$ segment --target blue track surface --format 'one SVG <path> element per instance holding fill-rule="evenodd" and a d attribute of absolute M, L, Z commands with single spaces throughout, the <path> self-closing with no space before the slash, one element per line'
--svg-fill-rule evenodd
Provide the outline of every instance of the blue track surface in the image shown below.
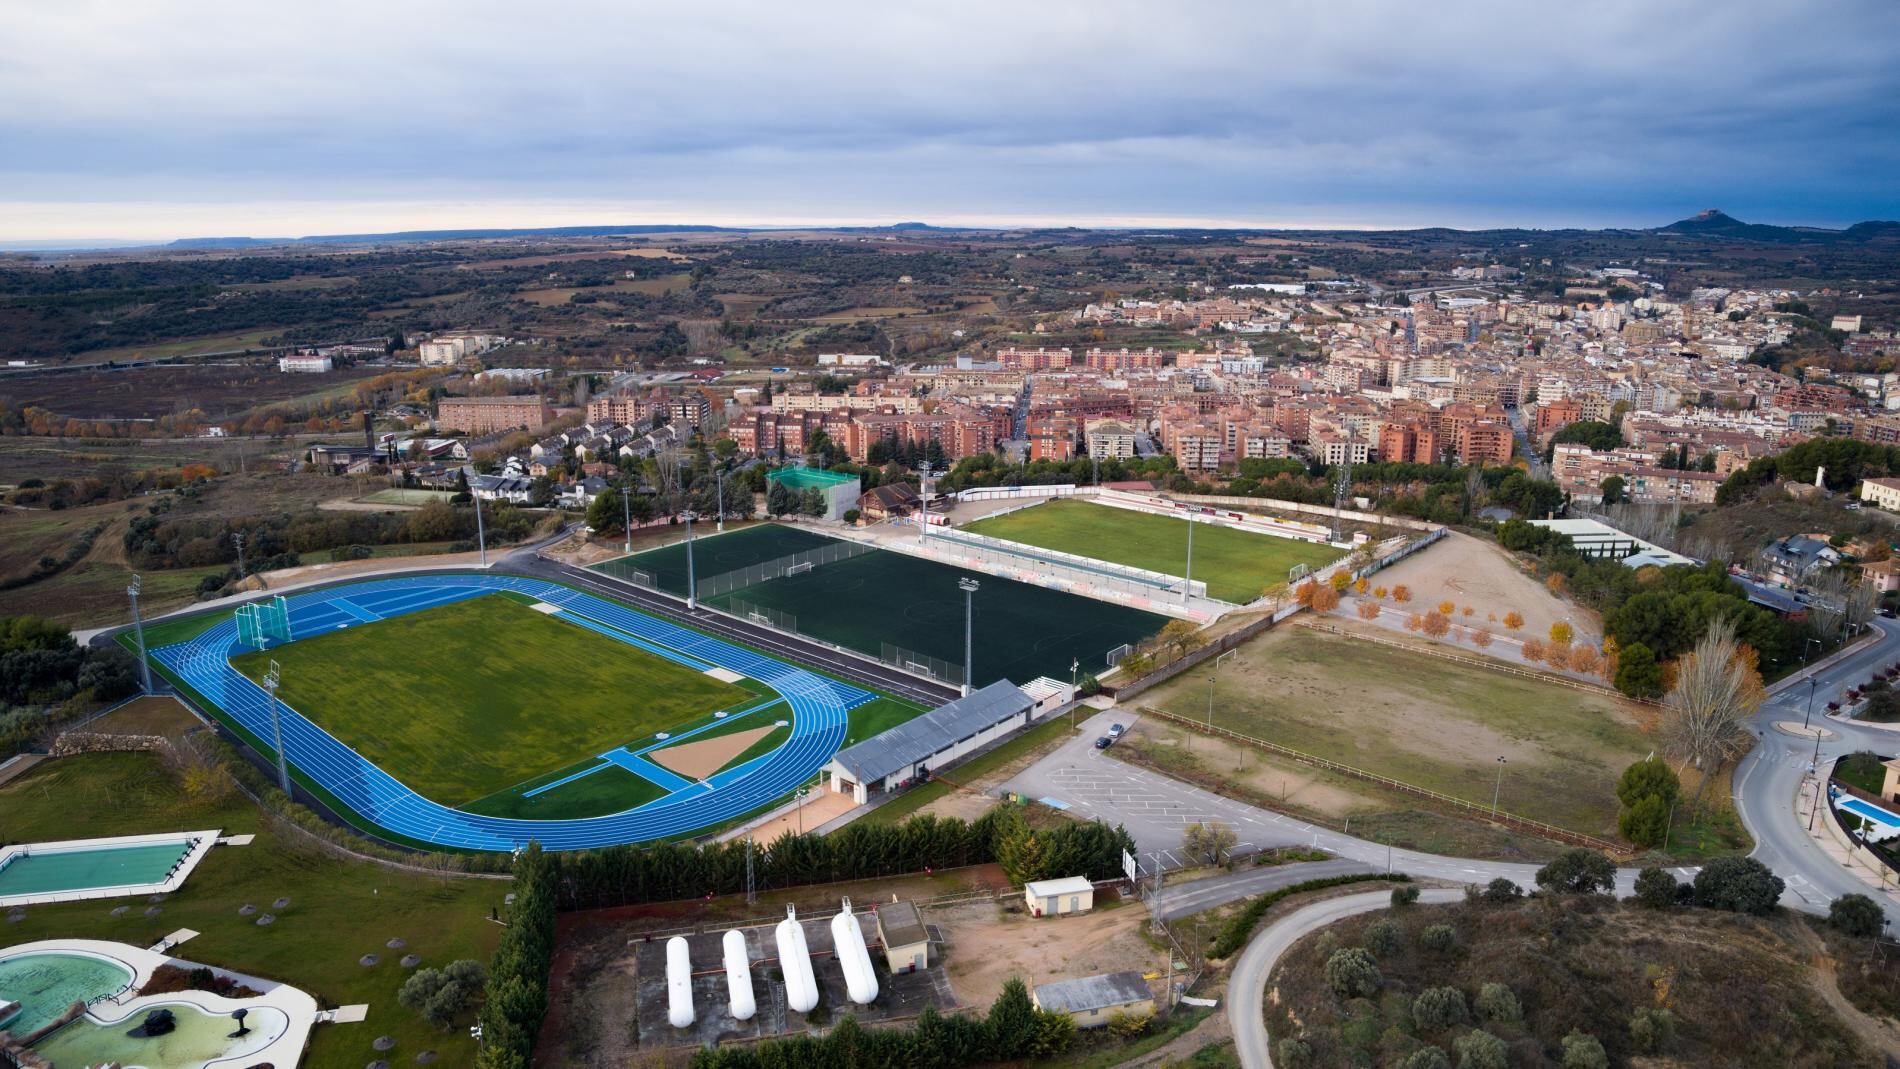
<path fill-rule="evenodd" d="M 440 846 L 503 851 L 537 840 L 547 849 L 572 850 L 677 837 L 720 824 L 779 799 L 806 782 L 840 748 L 846 736 L 848 711 L 875 698 L 874 694 L 616 603 L 557 584 L 516 576 L 450 574 L 377 580 L 290 596 L 288 603 L 293 640 L 501 591 L 516 591 L 562 609 L 556 617 L 695 668 L 716 666 L 760 681 L 777 690 L 790 711 L 791 736 L 775 750 L 629 811 L 610 816 L 563 820 L 530 820 L 473 815 L 429 801 L 285 705 L 281 716 L 289 762 L 360 816 L 398 835 Z M 235 621 L 227 617 L 194 639 L 152 651 L 152 658 L 267 745 L 272 736 L 267 694 L 229 664 L 229 657 L 249 650 L 238 645 Z"/>

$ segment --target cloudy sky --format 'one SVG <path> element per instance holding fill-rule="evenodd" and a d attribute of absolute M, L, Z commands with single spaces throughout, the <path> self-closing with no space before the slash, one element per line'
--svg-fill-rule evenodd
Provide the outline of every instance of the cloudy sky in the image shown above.
<path fill-rule="evenodd" d="M 273 236 L 449 227 L 695 222 L 737 223 L 1196 224 L 1306 226 L 1658 225 L 1711 206 L 1750 220 L 1828 225 L 1900 216 L 1900 7 L 1894 0 L 1510 2 L 991 0 L 932 3 L 508 0 L 332 0 L 311 4 L 175 0 L 7 2 L 0 23 L 0 242 L 243 234 Z"/>

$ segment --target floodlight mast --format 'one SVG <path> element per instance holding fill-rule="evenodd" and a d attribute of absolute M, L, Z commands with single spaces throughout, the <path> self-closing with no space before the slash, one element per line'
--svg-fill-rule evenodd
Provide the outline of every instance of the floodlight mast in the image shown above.
<path fill-rule="evenodd" d="M 693 543 L 694 539 L 692 526 L 693 520 L 698 517 L 693 510 L 689 509 L 682 514 L 687 526 L 687 537 L 686 541 L 687 551 L 688 577 L 687 608 L 691 611 L 695 611 L 697 607 L 696 596 L 696 578 L 694 568 Z"/>
<path fill-rule="evenodd" d="M 267 672 L 262 683 L 270 698 L 270 716 L 277 761 L 279 783 L 286 796 L 291 793 L 277 693 L 281 677 L 279 663 L 273 659 L 269 663 Z"/>
<path fill-rule="evenodd" d="M 152 688 L 138 599 L 140 595 L 142 583 L 140 576 L 135 573 L 127 590 L 130 601 L 141 676 L 142 693 L 150 695 Z"/>
<path fill-rule="evenodd" d="M 975 578 L 964 577 L 959 580 L 959 587 L 966 595 L 965 669 L 962 695 L 967 697 L 972 691 L 973 685 L 973 593 L 980 588 L 978 582 Z"/>

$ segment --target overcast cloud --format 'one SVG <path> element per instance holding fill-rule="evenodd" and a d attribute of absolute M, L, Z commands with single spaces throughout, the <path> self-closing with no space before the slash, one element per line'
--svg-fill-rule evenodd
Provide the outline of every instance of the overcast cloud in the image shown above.
<path fill-rule="evenodd" d="M 0 240 L 224 234 L 279 235 L 434 227 L 653 222 L 873 222 L 1300 225 L 1656 225 L 1715 205 L 1750 220 L 1831 225 L 1900 216 L 1900 7 L 1891 2 L 1622 3 L 1155 2 L 771 3 L 509 3 L 327 0 L 317 4 L 65 1 L 6 4 L 0 22 Z"/>

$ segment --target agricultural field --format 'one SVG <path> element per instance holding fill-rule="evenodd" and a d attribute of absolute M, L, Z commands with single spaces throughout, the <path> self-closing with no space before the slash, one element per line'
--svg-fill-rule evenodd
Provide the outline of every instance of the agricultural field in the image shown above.
<path fill-rule="evenodd" d="M 9 374 L 0 378 L 0 395 L 20 407 L 29 405 L 50 410 L 63 417 L 89 421 L 149 419 L 192 408 L 202 410 L 213 422 L 234 418 L 263 405 L 336 391 L 390 370 L 370 367 L 343 368 L 323 375 L 280 373 L 273 362 L 240 363 L 186 363 L 144 367 Z"/>
<path fill-rule="evenodd" d="M 1060 499 L 967 524 L 963 531 L 1177 576 L 1183 575 L 1187 566 L 1186 521 L 1076 500 Z M 1242 605 L 1259 597 L 1264 588 L 1287 580 L 1288 570 L 1299 563 L 1316 569 L 1344 555 L 1333 547 L 1249 532 L 1212 524 L 1198 524 L 1194 531 L 1193 578 L 1207 582 L 1209 597 Z"/>
<path fill-rule="evenodd" d="M 272 659 L 282 666 L 281 698 L 358 753 L 373 755 L 381 768 L 426 797 L 444 804 L 497 815 L 519 815 L 509 800 L 577 762 L 592 763 L 594 755 L 756 700 L 759 694 L 552 617 L 505 596 L 491 595 L 431 608 L 237 657 L 236 668 L 260 680 Z M 540 816 L 575 816 L 619 812 L 665 792 L 616 767 L 549 794 Z M 635 799 L 609 786 L 653 788 Z M 583 803 L 562 801 L 581 789 L 591 795 Z"/>
<path fill-rule="evenodd" d="M 1616 776 L 1656 747 L 1639 708 L 1606 691 L 1580 690 L 1295 626 L 1283 626 L 1244 644 L 1215 670 L 1195 669 L 1140 697 L 1138 704 L 1198 720 L 1208 718 L 1211 679 L 1213 725 L 1483 805 L 1488 804 L 1504 757 L 1500 809 L 1587 834 L 1615 838 Z M 1161 764 L 1218 762 L 1219 774 L 1240 781 L 1260 777 L 1253 789 L 1272 798 L 1285 790 L 1283 774 L 1249 764 L 1231 743 L 1205 749 L 1165 723 L 1143 725 L 1135 746 Z M 1335 819 L 1388 810 L 1391 804 L 1348 777 L 1332 777 L 1302 786 L 1302 802 Z"/>

